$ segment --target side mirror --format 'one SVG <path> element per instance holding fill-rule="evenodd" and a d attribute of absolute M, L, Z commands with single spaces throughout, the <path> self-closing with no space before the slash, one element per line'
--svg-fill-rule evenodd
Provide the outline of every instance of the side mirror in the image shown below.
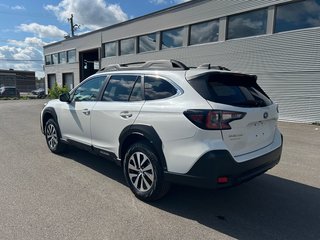
<path fill-rule="evenodd" d="M 70 94 L 68 93 L 64 93 L 59 96 L 59 100 L 62 102 L 68 102 L 69 104 L 70 100 Z"/>

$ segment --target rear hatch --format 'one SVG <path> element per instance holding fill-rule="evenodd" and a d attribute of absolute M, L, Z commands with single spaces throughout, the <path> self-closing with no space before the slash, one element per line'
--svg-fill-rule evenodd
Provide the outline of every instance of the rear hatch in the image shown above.
<path fill-rule="evenodd" d="M 277 125 L 278 114 L 277 107 L 270 99 L 257 83 L 257 76 L 242 74 L 222 71 L 224 72 L 207 72 L 191 77 L 188 81 L 191 85 L 201 96 L 205 98 L 213 109 L 214 113 L 218 112 L 221 125 L 220 130 L 225 143 L 231 153 L 234 157 L 253 152 L 270 145 L 273 141 Z M 210 129 L 207 133 L 210 134 Z"/>

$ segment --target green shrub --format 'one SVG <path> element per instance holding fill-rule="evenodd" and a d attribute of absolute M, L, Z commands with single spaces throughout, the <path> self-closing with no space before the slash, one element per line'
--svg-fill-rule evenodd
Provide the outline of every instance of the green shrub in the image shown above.
<path fill-rule="evenodd" d="M 27 96 L 22 96 L 21 95 L 20 100 L 26 100 L 31 99 Z"/>
<path fill-rule="evenodd" d="M 48 95 L 50 99 L 55 99 L 59 98 L 59 97 L 61 94 L 69 92 L 69 91 L 68 87 L 64 86 L 64 87 L 59 86 L 57 83 L 58 82 L 55 82 L 54 87 L 51 89 L 49 89 Z"/>

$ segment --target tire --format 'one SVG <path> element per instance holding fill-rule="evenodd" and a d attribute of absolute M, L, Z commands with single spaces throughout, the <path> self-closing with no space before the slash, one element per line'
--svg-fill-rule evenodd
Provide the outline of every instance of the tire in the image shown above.
<path fill-rule="evenodd" d="M 164 180 L 164 172 L 158 158 L 155 154 L 152 148 L 145 142 L 139 142 L 132 145 L 127 152 L 124 160 L 123 169 L 126 181 L 131 190 L 137 198 L 143 201 L 154 201 L 159 199 L 165 195 L 170 189 L 170 184 Z"/>
<path fill-rule="evenodd" d="M 61 137 L 60 130 L 58 125 L 53 119 L 49 119 L 46 123 L 45 126 L 45 135 L 47 144 L 50 151 L 56 154 L 57 154 L 61 153 L 65 151 L 66 145 L 61 141 Z"/>

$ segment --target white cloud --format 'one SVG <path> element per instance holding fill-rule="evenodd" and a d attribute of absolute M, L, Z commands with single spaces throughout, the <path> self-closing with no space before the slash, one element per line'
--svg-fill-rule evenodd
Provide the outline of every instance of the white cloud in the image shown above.
<path fill-rule="evenodd" d="M 117 4 L 108 4 L 103 0 L 90 0 L 92 1 L 84 0 L 63 0 L 57 5 L 46 5 L 45 8 L 46 10 L 51 11 L 55 14 L 59 21 L 66 22 L 69 17 L 73 14 L 74 16 L 74 23 L 80 24 L 82 28 L 87 28 L 93 30 L 127 20 L 128 18 L 127 14 L 122 11 L 121 7 Z"/>
<path fill-rule="evenodd" d="M 12 6 L 11 9 L 14 10 L 26 10 L 26 8 L 24 6 L 20 5 L 15 5 L 17 6 Z"/>
<path fill-rule="evenodd" d="M 34 33 L 36 37 L 37 36 L 41 38 L 63 38 L 67 33 L 64 31 L 60 29 L 55 26 L 51 25 L 41 25 L 37 23 L 32 23 L 30 24 L 22 24 L 19 26 L 17 28 L 22 31 L 27 32 Z"/>
<path fill-rule="evenodd" d="M 43 63 L 43 52 L 42 48 L 45 43 L 41 39 L 34 37 L 28 37 L 21 41 L 14 40 L 8 39 L 8 44 L 0 47 L 0 68 L 3 69 L 10 69 L 10 68 L 18 70 L 31 70 L 36 71 L 36 76 L 41 78 L 44 74 L 42 69 Z"/>
<path fill-rule="evenodd" d="M 14 10 L 25 10 L 26 8 L 22 5 L 18 5 L 12 6 L 5 4 L 1 4 L 0 2 L 0 7 L 3 8 Z"/>
<path fill-rule="evenodd" d="M 34 37 L 26 37 L 24 41 L 10 40 L 9 38 L 8 43 L 11 45 L 18 46 L 16 47 L 21 47 L 32 46 L 37 48 L 41 48 L 47 43 L 42 40 L 42 39 Z"/>
<path fill-rule="evenodd" d="M 167 2 L 167 0 L 150 0 L 150 4 L 151 3 L 159 5 L 162 4 L 166 4 Z"/>

